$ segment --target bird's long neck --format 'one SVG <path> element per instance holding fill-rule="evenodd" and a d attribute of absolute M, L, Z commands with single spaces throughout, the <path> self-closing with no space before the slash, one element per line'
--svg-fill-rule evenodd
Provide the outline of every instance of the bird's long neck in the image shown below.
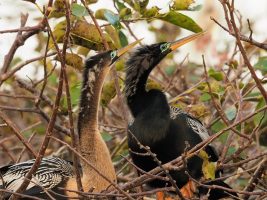
<path fill-rule="evenodd" d="M 140 69 L 139 73 L 137 73 L 133 75 L 131 75 L 131 71 L 126 72 L 128 73 L 126 79 L 126 97 L 128 105 L 134 117 L 143 109 L 146 105 L 141 102 L 145 100 L 147 93 L 146 88 L 146 84 L 150 73 L 154 67 L 143 66 L 141 66 L 149 63 L 145 62 L 142 62 L 141 61 L 140 66 L 136 66 L 136 69 Z M 144 69 L 148 69 L 144 71 L 141 70 Z"/>
<path fill-rule="evenodd" d="M 100 69 L 97 65 L 89 68 L 85 68 L 83 76 L 83 83 L 81 91 L 80 110 L 78 118 L 78 132 L 80 140 L 81 151 L 84 157 L 90 156 L 87 154 L 91 154 L 94 148 L 94 144 L 96 135 L 99 134 L 98 127 L 98 112 L 99 102 L 101 91 L 105 76 L 108 71 L 108 67 L 103 67 L 100 71 Z"/>
<path fill-rule="evenodd" d="M 92 165 L 105 177 L 112 181 L 116 181 L 116 175 L 111 158 L 109 151 L 99 132 L 98 127 L 98 113 L 99 101 L 102 88 L 105 77 L 108 72 L 109 68 L 108 66 L 103 66 L 100 68 L 97 64 L 93 67 L 85 68 L 83 75 L 83 83 L 81 91 L 80 110 L 78 117 L 78 123 L 77 125 L 79 137 L 81 155 Z M 81 160 L 82 170 L 83 172 L 82 183 L 84 191 L 89 191 L 92 187 L 95 188 L 94 192 L 99 192 L 107 188 L 111 184 L 101 176 L 89 165 L 85 162 Z M 66 188 L 71 190 L 75 190 L 76 186 L 76 182 L 75 178 L 71 178 L 67 183 Z M 67 192 L 68 196 L 77 197 L 77 194 L 71 192 Z"/>
<path fill-rule="evenodd" d="M 133 133 L 142 144 L 149 145 L 163 138 L 167 133 L 168 128 L 170 120 L 169 115 L 170 112 L 168 103 L 166 97 L 164 93 L 158 90 L 154 90 L 146 91 L 146 85 L 149 74 L 154 69 L 156 65 L 148 59 L 144 58 L 145 59 L 139 61 L 137 67 L 136 63 L 128 68 L 126 76 L 126 96 L 128 105 L 135 119 L 132 125 Z"/>

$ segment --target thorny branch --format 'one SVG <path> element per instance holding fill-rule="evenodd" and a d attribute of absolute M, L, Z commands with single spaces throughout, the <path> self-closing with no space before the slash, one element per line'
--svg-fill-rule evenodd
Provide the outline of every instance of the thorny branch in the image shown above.
<path fill-rule="evenodd" d="M 241 17 L 234 9 L 234 1 L 220 0 L 225 16 L 226 26 L 221 25 L 215 18 L 210 18 L 225 31 L 236 38 L 236 44 L 228 64 L 238 55 L 242 55 L 245 65 L 250 71 L 244 76 L 244 68 L 236 72 L 230 66 L 225 74 L 225 79 L 221 82 L 230 86 L 233 91 L 228 93 L 219 101 L 214 99 L 210 88 L 211 84 L 205 65 L 205 78 L 188 84 L 187 88 L 181 89 L 179 82 L 183 82 L 180 71 L 190 65 L 190 61 L 186 62 L 182 61 L 170 76 L 165 73 L 164 63 L 151 78 L 164 86 L 171 96 L 171 103 L 178 103 L 182 97 L 192 104 L 198 103 L 199 93 L 195 92 L 205 81 L 209 86 L 209 92 L 216 110 L 210 119 L 210 127 L 222 120 L 227 126 L 188 151 L 185 157 L 181 156 L 170 162 L 163 165 L 149 149 L 145 148 L 148 155 L 154 156 L 159 166 L 148 173 L 138 169 L 144 174 L 137 178 L 132 171 L 126 172 L 130 166 L 136 167 L 127 156 L 121 155 L 122 159 L 114 164 L 121 184 L 117 184 L 107 179 L 113 187 L 102 193 L 82 191 L 79 175 L 77 177 L 78 191 L 72 191 L 78 194 L 80 198 L 97 198 L 139 199 L 144 196 L 153 194 L 158 191 L 178 191 L 173 186 L 162 189 L 156 189 L 148 191 L 137 191 L 136 188 L 155 178 L 162 178 L 162 180 L 171 180 L 171 177 L 160 177 L 170 170 L 184 170 L 184 160 L 198 154 L 200 150 L 227 132 L 231 131 L 221 153 L 220 162 L 217 166 L 217 170 L 223 170 L 231 172 L 215 180 L 235 180 L 237 176 L 247 175 L 248 179 L 247 186 L 238 190 L 236 189 L 222 188 L 225 190 L 239 193 L 242 199 L 247 199 L 253 195 L 264 200 L 267 191 L 263 189 L 266 184 L 262 178 L 266 173 L 266 151 L 260 149 L 258 141 L 259 134 L 265 134 L 264 119 L 267 105 L 257 109 L 252 106 L 246 111 L 243 106 L 251 105 L 251 102 L 256 102 L 263 97 L 267 101 L 267 94 L 263 86 L 267 82 L 258 78 L 241 41 L 247 42 L 254 46 L 267 50 L 266 42 L 261 43 L 253 39 L 253 30 L 248 19 L 249 37 L 242 34 L 242 26 L 236 25 L 242 22 Z M 65 16 L 67 24 L 62 50 L 57 44 L 47 18 L 54 1 L 50 0 L 44 12 L 44 16 L 40 23 L 34 26 L 26 26 L 27 15 L 22 15 L 20 28 L 8 30 L 1 30 L 0 34 L 18 33 L 5 58 L 0 76 L 0 84 L 10 81 L 14 81 L 14 90 L 1 90 L 0 96 L 2 100 L 0 107 L 1 128 L 9 128 L 15 134 L 10 137 L 0 138 L 0 143 L 3 154 L 11 161 L 19 161 L 26 150 L 30 157 L 36 157 L 36 162 L 18 192 L 22 192 L 30 181 L 30 177 L 38 167 L 45 151 L 50 151 L 47 145 L 52 142 L 56 145 L 65 145 L 73 154 L 77 173 L 77 167 L 78 159 L 86 161 L 79 153 L 74 124 L 76 117 L 75 112 L 77 108 L 71 101 L 71 76 L 66 68 L 65 56 L 67 48 L 72 52 L 72 47 L 70 43 L 70 8 L 68 3 L 64 0 Z M 114 160 L 125 150 L 126 140 L 125 132 L 129 115 L 126 107 L 114 108 L 115 104 L 110 104 L 106 110 L 105 119 L 100 124 L 105 124 L 104 132 L 109 132 L 112 137 L 110 144 L 117 143 L 112 149 L 112 156 Z M 20 63 L 14 67 L 10 65 L 18 48 L 22 46 L 31 36 L 41 32 L 47 33 L 57 49 L 49 52 L 47 41 L 45 52 L 36 57 Z M 29 64 L 43 59 L 42 65 L 44 72 L 44 78 L 38 81 L 26 82 L 17 78 L 16 73 Z M 36 133 L 35 128 L 42 124 L 40 120 L 32 122 L 24 128 L 19 122 L 12 121 L 12 116 L 14 112 L 25 116 L 30 114 L 39 115 L 48 122 L 44 137 Z M 55 65 L 49 73 L 46 58 L 57 54 L 61 65 L 58 86 L 52 88 L 52 94 L 46 91 L 51 88 L 49 82 L 50 75 L 54 75 L 59 67 Z M 92 10 L 88 8 L 86 2 L 82 0 L 100 35 L 105 50 L 110 49 L 101 28 L 109 24 L 99 25 Z M 136 19 L 120 19 L 126 26 L 126 31 L 136 39 L 136 35 L 130 27 L 131 23 L 141 20 L 147 20 L 138 16 Z M 251 76 L 255 82 L 247 89 L 240 90 L 238 81 Z M 7 144 L 18 139 L 24 146 L 16 149 L 21 150 L 17 157 L 13 155 L 13 148 L 8 148 Z M 118 84 L 118 76 L 113 68 L 112 71 L 119 103 L 123 103 L 123 95 Z M 224 109 L 231 104 L 237 109 L 235 119 L 227 120 Z M 11 199 L 21 198 L 40 199 L 18 193 L 0 189 L 0 193 L 5 192 L 14 194 Z M 243 127 L 254 120 L 258 114 L 262 114 L 261 120 L 248 131 Z M 36 140 L 44 139 L 37 154 L 33 148 Z M 205 185 L 206 181 L 193 180 L 198 184 L 208 188 L 221 188 L 220 186 Z M 262 93 L 256 97 L 249 96 L 256 87 Z M 63 94 L 66 99 L 66 110 L 62 110 L 61 101 Z M 66 135 L 73 137 L 71 146 L 65 142 Z M 227 155 L 231 146 L 238 144 L 233 154 Z M 253 148 L 253 155 L 242 156 Z M 19 105 L 12 105 L 13 100 L 20 101 Z M 57 132 L 66 134 L 58 134 L 59 139 L 52 135 Z M 43 188 L 48 195 L 54 193 Z M 230 79 L 233 72 L 236 80 Z M 123 113 L 115 113 L 118 108 Z M 25 90 L 32 94 L 27 96 Z M 98 170 L 89 164 L 93 170 Z M 58 95 L 54 101 L 55 93 Z M 163 79 L 158 78 L 158 73 Z M 29 137 L 29 129 L 32 135 Z M 257 140 L 257 147 L 254 141 Z"/>
<path fill-rule="evenodd" d="M 37 171 L 38 167 L 39 166 L 44 155 L 45 151 L 47 148 L 49 143 L 50 137 L 52 134 L 53 128 L 55 124 L 57 114 L 61 97 L 63 89 L 63 70 L 65 66 L 65 54 L 67 47 L 67 39 L 66 41 L 63 46 L 63 51 L 62 55 L 61 53 L 52 32 L 46 15 L 44 15 L 45 22 L 47 27 L 48 27 L 51 37 L 52 38 L 58 54 L 61 64 L 61 68 L 59 80 L 58 89 L 55 102 L 52 113 L 51 118 L 48 124 L 48 126 L 46 130 L 46 133 L 35 161 L 33 165 L 27 174 L 24 181 L 23 182 L 16 192 L 21 193 L 23 193 L 26 189 L 29 184 L 33 174 Z M 11 195 L 10 200 L 16 200 L 17 198 L 16 196 L 12 196 Z M 66 31 L 65 35 L 66 39 L 69 35 L 69 31 Z"/>
<path fill-rule="evenodd" d="M 71 99 L 69 85 L 68 79 L 65 66 L 64 68 L 63 66 L 63 75 L 64 79 L 65 87 L 67 102 L 68 109 L 69 121 L 70 130 L 72 141 L 72 147 L 77 150 L 79 151 L 79 143 L 77 133 L 75 133 L 74 126 L 73 114 L 72 109 Z M 70 6 L 68 2 L 66 1 L 64 1 L 64 5 L 66 10 L 65 16 L 66 15 L 67 26 L 66 27 L 66 33 L 64 39 L 64 44 L 65 46 L 63 50 L 63 53 L 65 53 L 64 51 L 66 51 L 67 45 L 69 41 L 69 34 L 71 30 L 70 17 Z M 75 170 L 76 179 L 77 187 L 79 191 L 83 191 L 83 188 L 81 180 L 81 175 L 79 171 L 79 159 L 74 153 L 73 156 L 73 163 Z"/>

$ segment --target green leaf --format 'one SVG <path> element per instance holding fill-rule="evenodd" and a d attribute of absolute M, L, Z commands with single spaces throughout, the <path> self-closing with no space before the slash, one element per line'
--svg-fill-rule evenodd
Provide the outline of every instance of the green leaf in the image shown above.
<path fill-rule="evenodd" d="M 79 17 L 88 16 L 89 14 L 85 7 L 76 3 L 73 3 L 71 6 L 71 11 L 73 15 Z"/>
<path fill-rule="evenodd" d="M 110 81 L 105 83 L 103 87 L 100 100 L 101 106 L 106 107 L 107 107 L 107 106 L 116 95 L 116 91 L 115 84 L 114 80 L 112 80 Z M 122 81 L 120 80 L 119 79 L 119 83 L 120 87 L 122 85 Z"/>
<path fill-rule="evenodd" d="M 75 83 L 70 86 L 70 94 L 72 107 L 78 106 L 80 97 L 81 85 L 81 83 Z M 63 108 L 62 109 L 67 112 L 68 108 L 67 101 L 67 99 L 65 98 L 62 99 L 62 104 Z"/>
<path fill-rule="evenodd" d="M 119 61 L 116 61 L 115 65 L 116 71 L 123 71 L 125 67 L 125 60 L 121 59 L 117 60 Z"/>
<path fill-rule="evenodd" d="M 63 38 L 65 33 L 66 25 L 66 20 L 62 21 L 55 25 L 53 32 L 53 35 L 57 43 L 59 43 L 63 42 Z M 54 43 L 52 39 L 50 37 L 49 42 L 49 49 L 55 48 L 54 47 Z"/>
<path fill-rule="evenodd" d="M 113 138 L 110 134 L 106 132 L 102 132 L 101 135 L 104 141 L 107 142 L 113 139 Z"/>
<path fill-rule="evenodd" d="M 104 29 L 107 34 L 108 32 L 108 34 L 111 38 L 114 44 L 117 49 L 120 48 L 121 48 L 121 44 L 119 36 L 118 30 L 113 27 L 114 26 L 108 25 L 107 27 L 106 25 Z"/>
<path fill-rule="evenodd" d="M 85 0 L 86 5 L 91 4 L 97 3 L 99 1 L 97 0 Z"/>
<path fill-rule="evenodd" d="M 206 179 L 215 179 L 215 175 L 216 167 L 214 163 L 210 162 L 209 161 L 209 157 L 207 153 L 203 150 L 201 150 L 198 155 L 203 161 L 202 167 L 202 171 L 205 178 Z"/>
<path fill-rule="evenodd" d="M 194 3 L 194 0 L 174 0 L 173 3 L 173 5 L 171 7 L 172 9 L 177 10 L 189 10 L 189 6 Z"/>
<path fill-rule="evenodd" d="M 254 65 L 255 68 L 261 71 L 264 75 L 267 74 L 267 56 L 263 56 L 265 57 L 261 57 L 257 60 L 259 61 Z"/>
<path fill-rule="evenodd" d="M 146 90 L 148 91 L 152 89 L 156 89 L 162 91 L 163 89 L 161 85 L 155 81 L 151 79 L 148 79 L 146 86 Z"/>
<path fill-rule="evenodd" d="M 195 22 L 189 17 L 185 15 L 178 12 L 173 11 L 169 11 L 168 13 L 160 15 L 159 14 L 156 18 L 163 20 L 178 26 L 185 29 L 195 32 L 201 32 L 202 30 L 202 28 Z"/>
<path fill-rule="evenodd" d="M 78 106 L 80 98 L 81 84 L 82 83 L 78 83 L 74 84 L 74 85 L 70 87 L 70 92 L 72 107 L 77 106 Z"/>
<path fill-rule="evenodd" d="M 144 11 L 143 13 L 143 17 L 150 18 L 157 17 L 159 14 L 159 8 L 156 6 L 155 6 L 151 7 L 151 8 Z"/>
<path fill-rule="evenodd" d="M 120 30 L 119 31 L 119 37 L 121 46 L 123 47 L 128 45 L 128 40 L 124 33 Z"/>
<path fill-rule="evenodd" d="M 192 7 L 189 7 L 189 10 L 192 11 L 198 11 L 202 9 L 203 5 L 200 4 Z"/>
<path fill-rule="evenodd" d="M 122 10 L 124 8 L 128 8 L 123 4 L 125 3 L 121 3 L 119 0 L 115 0 L 115 2 L 119 10 Z"/>
<path fill-rule="evenodd" d="M 122 8 L 124 9 L 121 9 L 119 13 L 119 17 L 123 19 L 127 19 L 130 18 L 132 11 L 131 13 L 131 9 L 127 8 Z"/>
<path fill-rule="evenodd" d="M 220 120 L 218 121 L 211 126 L 211 131 L 214 133 L 216 133 L 220 131 L 225 128 L 226 128 L 226 125 Z M 225 143 L 227 139 L 229 132 L 230 131 L 226 131 L 224 134 L 220 135 L 218 139 L 219 139 L 220 142 Z"/>
<path fill-rule="evenodd" d="M 254 116 L 253 119 L 255 126 L 259 126 L 258 125 L 260 122 L 265 123 L 266 119 L 267 121 L 267 116 L 265 112 L 263 111 L 259 113 Z M 263 97 L 258 103 L 256 107 L 256 111 L 257 110 L 263 107 L 264 105 L 265 107 L 265 101 Z"/>
<path fill-rule="evenodd" d="M 168 76 L 170 76 L 175 72 L 176 66 L 177 65 L 170 65 L 168 66 L 164 69 L 164 71 Z"/>
<path fill-rule="evenodd" d="M 225 128 L 226 128 L 226 126 L 222 121 L 218 121 L 212 125 L 211 128 L 212 132 L 216 133 L 220 131 Z"/>
<path fill-rule="evenodd" d="M 215 174 L 216 168 L 215 163 L 210 162 L 205 160 L 202 165 L 202 168 L 203 174 L 206 180 L 207 179 L 213 179 L 211 180 L 215 179 Z"/>
<path fill-rule="evenodd" d="M 224 76 L 225 75 L 221 72 L 215 71 L 213 68 L 209 69 L 208 74 L 208 75 L 218 81 L 219 81 L 223 80 Z"/>
<path fill-rule="evenodd" d="M 55 86 L 58 84 L 58 76 L 54 73 L 52 74 L 48 77 L 48 82 L 50 85 Z"/>
<path fill-rule="evenodd" d="M 210 100 L 211 99 L 211 95 L 207 93 L 203 93 L 200 97 L 200 101 L 205 102 Z"/>
<path fill-rule="evenodd" d="M 135 9 L 136 10 L 141 13 L 143 13 L 146 9 L 147 6 L 149 2 L 149 0 L 141 0 L 143 1 L 138 0 L 140 1 L 135 1 L 134 7 Z"/>
<path fill-rule="evenodd" d="M 228 149 L 227 154 L 229 156 L 235 153 L 236 152 L 236 148 L 232 146 L 231 145 Z"/>
<path fill-rule="evenodd" d="M 232 107 L 228 107 L 225 112 L 227 119 L 231 121 L 232 120 L 235 118 L 237 110 L 235 106 L 230 106 Z"/>
<path fill-rule="evenodd" d="M 119 19 L 120 20 L 119 16 L 108 10 L 107 9 L 104 13 L 104 16 L 109 23 L 115 27 L 113 28 L 120 29 L 122 28 L 122 24 L 121 26 Z"/>

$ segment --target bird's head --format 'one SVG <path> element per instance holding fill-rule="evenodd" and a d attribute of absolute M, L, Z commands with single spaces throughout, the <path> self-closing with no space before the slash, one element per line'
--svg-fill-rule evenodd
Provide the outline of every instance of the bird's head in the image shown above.
<path fill-rule="evenodd" d="M 127 66 L 132 65 L 132 63 L 136 64 L 136 68 L 141 67 L 139 62 L 146 60 L 148 63 L 142 67 L 146 66 L 150 65 L 149 66 L 153 67 L 159 63 L 166 55 L 172 52 L 185 44 L 189 43 L 189 42 L 198 38 L 203 35 L 204 31 L 199 33 L 193 34 L 184 38 L 178 40 L 173 42 L 163 42 L 150 45 L 143 46 L 139 48 L 134 52 L 129 60 L 128 59 Z"/>
<path fill-rule="evenodd" d="M 126 66 L 126 96 L 130 96 L 134 94 L 138 86 L 136 85 L 139 83 L 143 86 L 146 82 L 146 80 L 149 74 L 156 65 L 168 54 L 172 52 L 183 45 L 203 35 L 204 32 L 200 32 L 202 33 L 197 33 L 173 42 L 163 42 L 155 44 L 143 46 L 139 48 L 134 52 L 131 55 L 130 59 L 127 61 Z"/>
<path fill-rule="evenodd" d="M 120 49 L 116 50 L 111 50 L 104 52 L 99 53 L 87 59 L 83 73 L 83 80 L 81 92 L 80 105 L 80 109 L 78 123 L 78 129 L 80 130 L 81 127 L 83 127 L 83 124 L 88 122 L 88 120 L 97 119 L 97 110 L 100 96 L 105 77 L 106 77 L 110 70 L 113 63 L 119 58 L 135 46 L 141 40 L 138 40 Z M 94 107 L 93 111 L 90 109 Z"/>
<path fill-rule="evenodd" d="M 89 58 L 86 62 L 86 66 L 87 68 L 91 68 L 97 66 L 97 68 L 101 69 L 102 68 L 112 66 L 113 63 L 123 55 L 130 50 L 138 43 L 143 39 L 140 39 L 122 48 L 115 50 L 110 50 L 100 53 Z"/>

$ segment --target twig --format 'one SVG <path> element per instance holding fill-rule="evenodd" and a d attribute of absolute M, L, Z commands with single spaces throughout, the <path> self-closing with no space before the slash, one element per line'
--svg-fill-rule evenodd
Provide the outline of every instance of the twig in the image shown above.
<path fill-rule="evenodd" d="M 37 155 L 33 148 L 26 140 L 22 135 L 17 127 L 12 121 L 12 120 L 9 119 L 8 116 L 6 116 L 0 109 L 0 117 L 11 129 L 15 134 L 16 136 L 23 144 L 32 155 L 33 155 L 36 159 Z"/>
<path fill-rule="evenodd" d="M 23 37 L 22 32 L 23 31 L 18 31 L 17 35 L 14 42 L 13 43 L 8 53 L 4 58 L 4 63 L 1 70 L 1 73 L 5 73 L 7 70 L 13 58 L 15 53 L 19 46 L 23 45 L 25 40 Z M 26 23 L 28 18 L 28 14 L 22 14 L 21 13 L 20 28 L 24 27 Z"/>
<path fill-rule="evenodd" d="M 50 37 L 49 33 L 48 31 L 48 36 L 46 44 L 44 59 L 43 64 L 44 62 L 43 70 L 44 68 L 44 78 L 43 85 L 42 85 L 40 93 L 37 100 L 35 104 L 36 107 L 38 108 L 41 101 L 42 96 L 47 83 L 47 56 L 49 43 Z"/>
<path fill-rule="evenodd" d="M 53 102 L 49 97 L 45 95 L 40 93 L 39 91 L 31 86 L 31 84 L 30 84 L 25 81 L 20 79 L 16 79 L 16 80 L 20 87 L 21 87 L 27 90 L 33 94 L 40 97 L 42 100 L 50 106 L 52 107 L 53 106 Z"/>
<path fill-rule="evenodd" d="M 55 102 L 52 113 L 51 118 L 48 124 L 48 126 L 46 130 L 46 133 L 37 156 L 33 165 L 25 177 L 24 181 L 23 182 L 17 190 L 16 192 L 21 193 L 23 193 L 29 184 L 33 174 L 37 171 L 38 167 L 39 166 L 44 155 L 45 151 L 48 146 L 50 138 L 53 132 L 52 132 L 54 127 L 58 110 L 62 93 L 63 91 L 63 69 L 65 66 L 65 54 L 67 46 L 67 44 L 63 43 L 63 51 L 62 55 L 61 53 L 52 32 L 46 15 L 44 15 L 45 22 L 48 29 L 52 38 L 58 54 L 61 64 L 61 70 L 59 79 L 58 90 L 56 96 Z M 17 198 L 18 197 L 12 196 L 11 195 L 10 200 L 16 200 Z M 68 37 L 69 32 L 66 32 L 64 35 Z"/>
<path fill-rule="evenodd" d="M 110 180 L 106 177 L 94 166 L 90 163 L 78 152 L 68 144 L 67 143 L 63 141 L 58 139 L 58 138 L 51 136 L 51 138 L 55 140 L 64 145 L 65 145 L 82 160 L 88 165 L 98 174 L 104 179 L 117 190 L 123 194 L 125 196 L 132 200 L 135 200 L 129 196 L 127 192 L 123 191 L 123 189 L 122 189 L 116 184 L 112 181 Z"/>
<path fill-rule="evenodd" d="M 255 40 L 251 38 L 241 34 L 238 36 L 240 36 L 240 40 L 245 41 L 243 42 L 247 42 L 258 47 L 262 49 L 267 50 L 267 44 L 266 42 L 262 42 L 262 43 Z M 232 31 L 231 31 L 218 22 L 215 18 L 211 17 L 211 20 L 215 22 L 218 25 L 224 30 L 230 34 L 231 35 L 235 37 L 235 33 Z"/>
<path fill-rule="evenodd" d="M 211 96 L 212 101 L 214 106 L 218 112 L 221 118 L 228 127 L 230 124 L 228 120 L 225 115 L 225 114 L 222 109 L 216 102 L 212 94 L 212 90 L 210 84 L 208 80 L 208 76 L 207 69 L 204 57 L 204 55 L 202 55 L 203 65 L 205 74 L 206 84 L 207 82 L 209 92 Z M 250 138 L 246 135 L 241 133 L 235 129 L 233 128 L 231 128 L 232 131 L 238 135 L 247 139 L 248 141 L 249 139 Z"/>
<path fill-rule="evenodd" d="M 22 156 L 26 150 L 26 147 L 24 147 L 18 157 L 16 161 L 16 163 L 20 162 L 20 161 L 22 157 Z M 28 140 L 28 143 L 30 143 L 35 136 L 36 134 L 36 132 L 34 132 L 30 137 Z"/>
<path fill-rule="evenodd" d="M 0 81 L 3 82 L 12 76 L 18 71 L 28 64 L 42 59 L 46 59 L 48 57 L 52 56 L 56 54 L 56 52 L 52 52 L 48 54 L 44 53 L 46 54 L 43 56 L 39 56 L 35 58 L 30 59 L 22 63 L 10 71 L 1 75 L 0 79 L 1 79 Z"/>
<path fill-rule="evenodd" d="M 248 185 L 245 187 L 244 191 L 248 192 L 252 192 L 256 186 L 258 184 L 259 180 L 264 172 L 265 170 L 266 172 L 267 166 L 266 168 L 267 164 L 267 160 L 265 157 L 260 164 L 259 162 L 259 164 L 255 172 L 249 181 Z M 245 194 L 242 199 L 245 200 L 247 200 L 249 197 L 249 195 L 247 194 Z"/>
<path fill-rule="evenodd" d="M 204 148 L 210 143 L 227 131 L 233 128 L 243 122 L 249 119 L 259 113 L 267 109 L 267 105 L 265 105 L 265 106 L 255 111 L 254 113 L 250 114 L 236 122 L 230 125 L 230 126 L 223 129 L 217 133 L 213 135 L 208 139 L 204 141 L 203 141 L 188 151 L 187 158 L 187 159 L 193 156 L 198 154 L 200 150 Z M 141 183 L 148 178 L 147 175 L 143 175 L 129 182 L 124 184 L 121 188 L 125 190 L 132 188 L 137 185 Z M 163 167 L 168 168 L 172 167 L 174 165 L 178 166 L 182 165 L 181 155 L 179 157 L 170 162 L 167 163 L 163 165 Z M 155 174 L 161 172 L 161 168 L 159 167 L 158 167 L 148 172 L 151 174 Z M 177 167 L 176 170 L 181 170 L 181 167 Z"/>
<path fill-rule="evenodd" d="M 12 33 L 23 32 L 33 31 L 39 28 L 39 26 L 37 25 L 35 26 L 30 26 L 32 27 L 27 26 L 15 29 L 11 29 L 5 30 L 0 31 L 0 34 L 8 33 Z"/>
<path fill-rule="evenodd" d="M 138 145 L 141 148 L 139 149 L 143 149 L 148 152 L 149 156 L 151 156 L 153 159 L 161 169 L 165 173 L 169 180 L 169 181 L 171 184 L 175 189 L 175 191 L 182 200 L 186 200 L 185 199 L 180 191 L 180 190 L 177 185 L 175 181 L 171 176 L 168 170 L 165 169 L 162 164 L 161 161 L 158 160 L 157 155 L 150 150 L 150 147 L 142 145 L 135 136 L 130 130 L 127 131 L 131 134 L 130 135 L 129 137 L 132 137 Z"/>
<path fill-rule="evenodd" d="M 1 192 L 6 193 L 7 193 L 18 196 L 19 197 L 28 199 L 39 200 L 45 200 L 37 197 L 33 197 L 32 195 L 27 195 L 16 192 L 10 191 L 5 189 L 1 189 L 0 187 L 0 192 L 3 193 Z"/>
<path fill-rule="evenodd" d="M 267 103 L 267 94 L 263 86 L 257 76 L 255 71 L 248 58 L 246 54 L 246 52 L 241 42 L 240 37 L 240 33 L 236 25 L 233 12 L 230 11 L 233 10 L 234 10 L 234 4 L 232 4 L 231 6 L 229 2 L 226 2 L 227 7 L 230 12 L 230 21 L 233 27 L 234 32 L 237 44 L 242 55 L 245 63 L 247 66 L 251 74 L 251 75 L 255 82 L 257 86 L 264 98 L 266 103 Z"/>
<path fill-rule="evenodd" d="M 15 162 L 16 160 L 13 156 L 8 149 L 7 147 L 6 149 L 6 147 L 3 143 L 1 144 L 0 145 L 2 148 L 4 153 L 5 152 L 6 153 L 8 157 L 13 161 L 11 162 Z"/>
<path fill-rule="evenodd" d="M 80 149 L 79 147 L 78 136 L 74 129 L 72 106 L 70 92 L 67 74 L 66 72 L 66 68 L 64 66 L 63 68 L 63 74 L 65 86 L 66 95 L 68 111 L 69 121 L 69 127 L 72 140 L 72 144 L 71 142 L 73 148 L 78 151 Z M 69 1 L 64 1 L 65 13 L 67 25 L 66 28 L 66 33 L 64 37 L 65 50 L 66 52 L 67 45 L 69 41 L 69 35 L 71 30 L 70 15 L 70 6 L 68 2 Z M 73 162 L 77 187 L 79 191 L 83 191 L 83 188 L 81 180 L 81 176 L 79 170 L 79 157 L 74 154 L 72 156 L 73 158 Z M 64 50 L 63 53 L 65 53 Z"/>

